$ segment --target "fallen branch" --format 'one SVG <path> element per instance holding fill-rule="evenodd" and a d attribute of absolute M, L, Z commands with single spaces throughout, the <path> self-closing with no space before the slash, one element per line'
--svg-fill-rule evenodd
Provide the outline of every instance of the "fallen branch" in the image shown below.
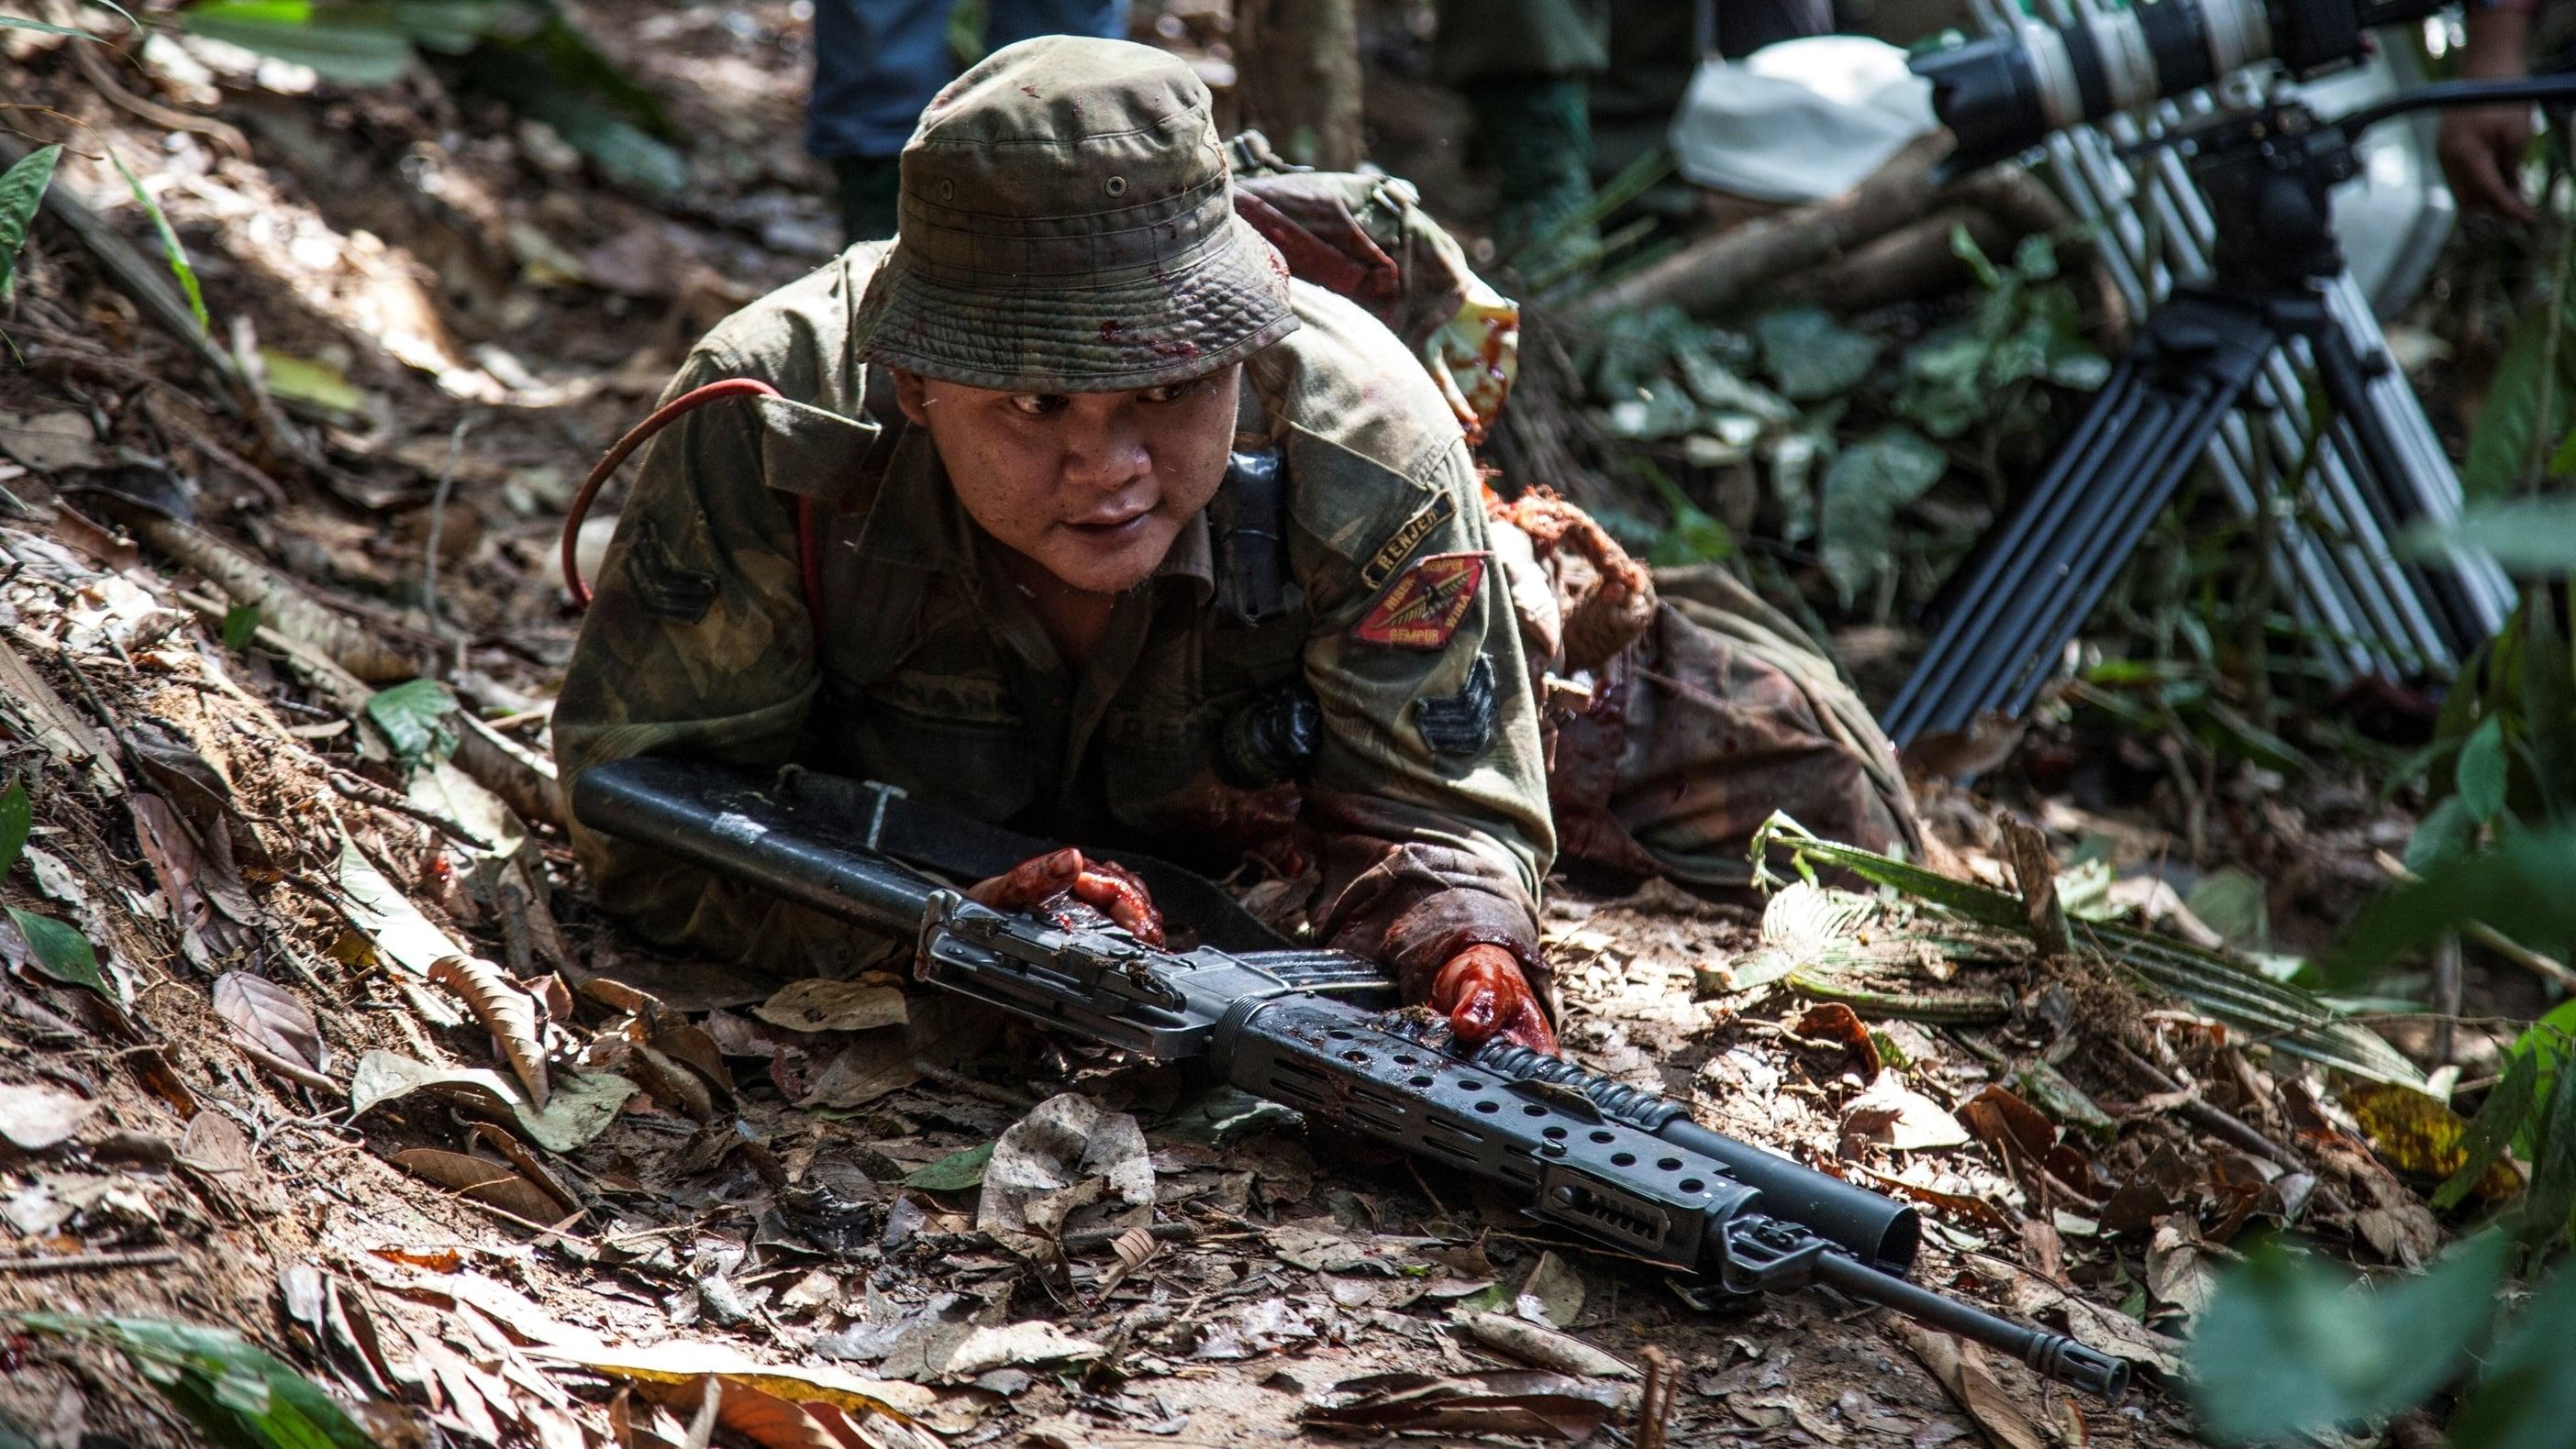
<path fill-rule="evenodd" d="M 424 673 L 419 661 L 392 647 L 365 628 L 311 596 L 288 575 L 200 528 L 140 509 L 124 509 L 125 520 L 147 544 L 214 583 L 233 603 L 258 606 L 262 627 L 310 645 L 362 681 L 375 685 L 409 679 Z"/>
<path fill-rule="evenodd" d="M 1946 132 L 1914 140 L 1877 171 L 1841 195 L 1758 218 L 1682 248 L 1666 258 L 1576 300 L 1563 314 L 1575 323 L 1595 322 L 1614 314 L 1671 305 L 1693 313 L 1714 312 L 1915 221 L 1942 200 L 1956 200 L 1983 211 L 2013 234 L 2047 232 L 2064 223 L 2066 215 L 2044 188 L 2012 166 L 1990 167 L 1952 185 L 1936 185 L 1934 172 L 1954 147 Z"/>
<path fill-rule="evenodd" d="M 2115 1059 L 2136 1078 L 2175 1101 L 2175 1109 L 2194 1123 L 2243 1150 L 2295 1171 L 2312 1171 L 2304 1158 L 2240 1119 L 2202 1099 L 2125 1044 L 2114 1040 L 2106 1043 Z"/>
<path fill-rule="evenodd" d="M 175 1249 L 124 1250 L 61 1255 L 35 1255 L 0 1257 L 0 1274 L 32 1275 L 178 1264 L 182 1255 Z"/>

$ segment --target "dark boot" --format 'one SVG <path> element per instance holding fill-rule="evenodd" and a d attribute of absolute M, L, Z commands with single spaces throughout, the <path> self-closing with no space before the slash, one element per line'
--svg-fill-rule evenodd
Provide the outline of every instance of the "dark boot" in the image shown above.
<path fill-rule="evenodd" d="M 889 157 L 834 157 L 831 162 L 837 185 L 845 245 L 893 238 L 897 230 L 899 183 L 899 158 Z"/>
<path fill-rule="evenodd" d="M 1491 233 L 1498 261 L 1511 263 L 1519 252 L 1517 269 L 1527 273 L 1540 264 L 1598 250 L 1598 232 L 1588 216 L 1580 225 L 1568 225 L 1591 210 L 1595 199 L 1591 178 L 1591 136 L 1586 83 L 1580 77 L 1516 77 L 1478 80 L 1465 88 L 1479 130 L 1485 156 L 1499 179 L 1498 205 Z"/>

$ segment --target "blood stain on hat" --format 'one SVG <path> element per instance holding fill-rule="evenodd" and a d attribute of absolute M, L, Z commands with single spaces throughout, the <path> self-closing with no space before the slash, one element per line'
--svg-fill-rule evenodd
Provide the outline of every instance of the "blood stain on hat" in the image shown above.
<path fill-rule="evenodd" d="M 1104 344 L 1115 344 L 1118 340 L 1118 335 L 1123 329 L 1124 323 L 1113 319 L 1101 321 L 1099 329 L 1099 340 Z"/>

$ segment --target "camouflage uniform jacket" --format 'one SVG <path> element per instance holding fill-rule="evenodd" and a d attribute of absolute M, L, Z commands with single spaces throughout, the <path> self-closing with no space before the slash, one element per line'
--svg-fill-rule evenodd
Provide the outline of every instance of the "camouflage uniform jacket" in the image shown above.
<path fill-rule="evenodd" d="M 1297 330 L 1246 364 L 1238 445 L 1278 448 L 1286 474 L 1284 609 L 1249 628 L 1213 606 L 1222 545 L 1205 512 L 1186 528 L 1152 579 L 1123 597 L 1086 671 L 1068 670 L 955 497 L 928 433 L 868 415 L 851 320 L 882 248 L 866 244 L 730 318 L 699 344 L 669 395 L 724 377 L 758 377 L 793 401 L 723 401 L 687 413 L 649 445 L 608 554 L 553 717 L 565 787 L 595 763 L 642 753 L 687 754 L 875 778 L 989 821 L 1076 843 L 1134 841 L 1166 857 L 1222 871 L 1248 832 L 1293 840 L 1318 877 L 1308 914 L 1317 938 L 1386 962 L 1417 997 L 1450 953 L 1479 941 L 1505 945 L 1538 972 L 1534 904 L 1554 849 L 1535 704 L 1501 569 L 1485 567 L 1488 522 L 1460 426 L 1405 346 L 1348 300 L 1296 283 Z M 576 846 L 601 899 L 660 945 L 796 973 L 843 974 L 882 948 L 838 925 L 645 850 L 575 829 Z M 1302 679 L 1320 706 L 1320 748 L 1293 793 L 1230 783 L 1220 774 L 1217 740 L 1247 703 Z M 792 493 L 814 498 L 823 523 L 820 643 L 803 598 Z"/>

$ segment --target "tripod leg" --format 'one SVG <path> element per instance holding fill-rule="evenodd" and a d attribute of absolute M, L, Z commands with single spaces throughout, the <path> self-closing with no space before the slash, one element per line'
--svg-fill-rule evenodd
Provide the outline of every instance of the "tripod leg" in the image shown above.
<path fill-rule="evenodd" d="M 2277 341 L 2258 307 L 2186 293 L 2159 309 L 2078 432 L 1997 535 L 1997 544 L 1974 559 L 1915 671 L 1883 717 L 1889 736 L 1902 744 L 1933 732 L 1963 728 L 1978 716 L 2036 688 L 2025 681 L 2044 674 L 2191 466 Z"/>
<path fill-rule="evenodd" d="M 2354 471 L 2377 523 L 2392 538 L 2426 514 L 2404 482 L 2408 475 L 2400 450 L 2375 406 L 2360 359 L 2343 329 L 2331 319 L 2312 343 L 2318 371 L 2341 425 L 2348 429 L 2357 455 Z M 2484 614 L 2467 583 L 2452 568 L 2401 563 L 2403 574 L 2434 607 L 2435 625 L 2453 658 L 2464 657 L 2486 638 Z"/>
<path fill-rule="evenodd" d="M 1882 714 L 1883 728 L 1900 744 L 1918 731 L 1915 717 L 1947 688 L 1952 676 L 1974 652 L 1978 625 L 1997 603 L 2023 586 L 2032 561 L 2040 553 L 2037 542 L 2057 526 L 2056 519 L 2081 498 L 2081 480 L 2102 465 L 2108 451 L 2135 430 L 2141 410 L 2157 402 L 2135 355 L 2118 367 L 2042 478 L 1991 533 L 1954 579 L 1940 610 L 1941 617 L 1916 667 Z"/>
<path fill-rule="evenodd" d="M 2209 438 L 2227 415 L 2232 400 L 2214 397 L 2179 417 L 2154 457 L 2133 474 L 2097 526 L 2080 536 L 2081 550 L 2071 558 L 2063 587 L 2037 599 L 2037 606 L 2012 625 L 2007 646 L 1993 652 L 1993 672 L 1981 693 L 2010 715 L 2025 713 L 2062 653 L 2124 567 L 2155 518 L 2171 500 L 2200 459 Z"/>

